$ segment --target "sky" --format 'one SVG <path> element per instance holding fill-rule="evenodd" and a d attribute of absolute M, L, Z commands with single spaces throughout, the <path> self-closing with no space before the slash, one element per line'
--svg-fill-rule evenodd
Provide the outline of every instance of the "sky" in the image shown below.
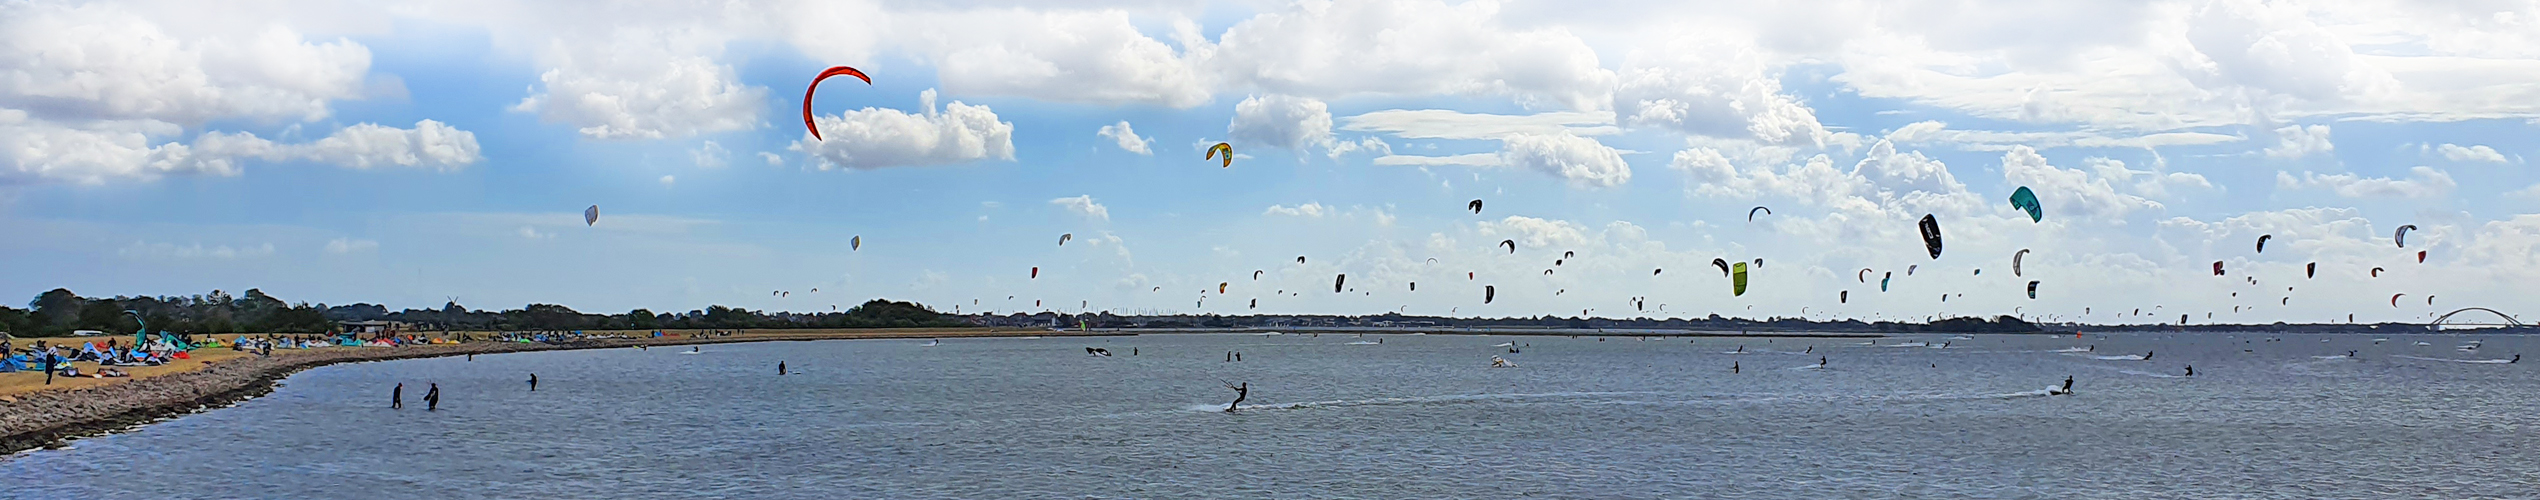
<path fill-rule="evenodd" d="M 1114 1 L 460 2 L 0 2 L 0 298 L 66 288 L 85 295 L 185 295 L 256 288 L 290 301 L 499 308 L 551 302 L 590 312 L 685 311 L 716 305 L 812 313 L 888 297 L 961 312 L 1256 313 L 1915 319 L 1998 314 L 2091 323 L 2419 321 L 2466 306 L 2523 314 L 2540 296 L 2540 8 L 2537 1 L 2136 2 L 1805 1 L 1783 2 Z M 843 64 L 873 77 L 824 81 L 810 107 L 820 140 L 800 118 L 810 77 Z M 1930 214 L 1943 229 L 1943 253 L 1930 256 L 1915 222 Z M 2021 186 L 2037 193 L 2044 218 L 2034 221 L 2007 200 Z M 1740 295 L 1713 259 L 1754 265 Z M 1230 167 L 1202 157 L 1219 141 L 1238 152 Z"/>

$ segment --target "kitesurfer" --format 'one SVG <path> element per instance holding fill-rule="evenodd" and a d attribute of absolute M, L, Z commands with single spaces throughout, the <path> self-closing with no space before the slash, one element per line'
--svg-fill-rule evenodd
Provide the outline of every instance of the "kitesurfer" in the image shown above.
<path fill-rule="evenodd" d="M 1239 404 L 1248 397 L 1248 382 L 1239 385 L 1227 387 L 1238 392 L 1238 397 L 1230 403 L 1225 412 L 1231 413 L 1236 411 Z"/>
<path fill-rule="evenodd" d="M 530 391 L 534 392 L 538 383 L 538 378 L 533 372 L 527 381 L 528 386 Z"/>
<path fill-rule="evenodd" d="M 1735 374 L 1740 373 L 1741 369 L 1740 365 L 1733 361 L 1732 369 L 1732 373 Z"/>
<path fill-rule="evenodd" d="M 2069 394 L 2072 390 L 2072 386 L 2074 382 L 2074 378 L 2069 375 L 2063 383 L 2061 391 L 2063 393 Z"/>
<path fill-rule="evenodd" d="M 398 383 L 392 390 L 392 400 L 391 409 L 402 409 L 402 395 L 403 383 Z"/>
<path fill-rule="evenodd" d="M 1826 357 L 1821 357 L 1819 367 L 1823 367 L 1828 364 Z"/>
<path fill-rule="evenodd" d="M 786 362 L 780 361 L 778 368 L 778 375 L 782 376 L 787 375 L 787 367 Z"/>
<path fill-rule="evenodd" d="M 2141 359 L 2146 360 L 2152 359 L 2154 353 L 2152 351 L 2148 351 Z"/>
<path fill-rule="evenodd" d="M 440 392 L 436 383 L 431 383 L 427 393 L 424 397 L 425 402 L 427 402 L 427 411 L 437 411 L 437 405 L 440 398 Z"/>
<path fill-rule="evenodd" d="M 2192 366 L 2185 366 L 2185 376 L 2191 377 L 2194 376 L 2194 371 Z"/>

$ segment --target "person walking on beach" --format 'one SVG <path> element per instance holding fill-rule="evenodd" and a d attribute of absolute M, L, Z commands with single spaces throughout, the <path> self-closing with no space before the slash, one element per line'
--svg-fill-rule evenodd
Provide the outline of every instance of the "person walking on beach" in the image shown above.
<path fill-rule="evenodd" d="M 535 391 L 538 383 L 538 377 L 533 372 L 527 381 L 529 390 L 533 392 Z"/>
<path fill-rule="evenodd" d="M 783 376 L 787 374 L 787 367 L 785 362 L 780 361 L 778 368 L 778 375 Z"/>
<path fill-rule="evenodd" d="M 437 411 L 437 405 L 440 398 L 440 392 L 436 383 L 431 383 L 426 394 L 423 398 L 427 404 L 427 411 Z"/>
<path fill-rule="evenodd" d="M 1238 397 L 1232 402 L 1230 402 L 1229 407 L 1224 411 L 1230 413 L 1235 412 L 1239 404 L 1248 397 L 1248 382 L 1239 385 L 1227 387 L 1238 392 Z"/>
<path fill-rule="evenodd" d="M 398 383 L 392 390 L 392 400 L 391 409 L 402 409 L 402 395 L 403 383 Z"/>

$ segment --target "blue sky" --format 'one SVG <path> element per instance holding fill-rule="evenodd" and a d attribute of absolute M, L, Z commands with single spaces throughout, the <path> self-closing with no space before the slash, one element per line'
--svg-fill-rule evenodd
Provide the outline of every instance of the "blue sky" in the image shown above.
<path fill-rule="evenodd" d="M 596 312 L 740 307 L 820 312 L 884 296 L 962 310 L 1202 312 L 1886 318 L 2009 313 L 2099 322 L 2220 321 L 2410 320 L 2460 307 L 2532 304 L 2540 271 L 2540 177 L 2530 169 L 2540 92 L 2540 6 L 2340 2 L 2082 2 L 2045 9 L 2018 3 L 1630 4 L 1578 10 L 1554 2 L 1360 2 L 605 3 L 601 4 L 255 2 L 221 10 L 159 2 L 16 2 L 0 8 L 0 193 L 0 298 L 64 287 L 86 294 L 188 294 L 256 287 L 290 300 L 429 308 L 452 296 L 475 308 L 552 302 Z M 828 65 L 858 66 L 876 81 L 829 80 L 815 102 L 827 140 L 812 141 L 796 118 L 807 79 Z M 1766 260 L 1743 297 L 1708 262 Z M 1943 221 L 1948 251 L 1926 257 L 1912 223 L 1927 213 Z M 2003 200 L 2021 185 L 2038 191 L 2048 218 L 2032 223 Z M 1242 154 L 1231 169 L 1200 158 L 1218 140 Z M 2417 225 L 2403 249 L 2390 236 L 2400 224 Z M 2009 258 L 2029 248 L 2017 277 Z"/>

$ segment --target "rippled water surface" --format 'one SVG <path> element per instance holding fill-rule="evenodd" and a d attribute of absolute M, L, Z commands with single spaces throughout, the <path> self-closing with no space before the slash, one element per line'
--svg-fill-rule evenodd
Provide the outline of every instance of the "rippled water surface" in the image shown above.
<path fill-rule="evenodd" d="M 1083 338 L 787 342 L 653 349 L 552 352 L 339 365 L 302 372 L 266 398 L 0 461 L 0 497 L 42 498 L 1469 498 L 1526 496 L 1560 498 L 2532 498 L 2540 493 L 2540 363 L 2502 363 L 2517 353 L 2540 353 L 2529 337 L 2462 335 L 2303 335 L 1917 336 L 1880 339 L 1682 339 L 1224 334 Z M 442 385 L 443 408 L 428 413 L 419 399 L 428 382 Z M 1236 382 L 1253 388 L 1241 412 L 1222 413 Z M 389 387 L 406 382 L 408 409 L 387 409 Z M 2077 394 L 2045 395 L 2071 375 Z M 1519 366 L 1489 368 L 1495 354 Z"/>

